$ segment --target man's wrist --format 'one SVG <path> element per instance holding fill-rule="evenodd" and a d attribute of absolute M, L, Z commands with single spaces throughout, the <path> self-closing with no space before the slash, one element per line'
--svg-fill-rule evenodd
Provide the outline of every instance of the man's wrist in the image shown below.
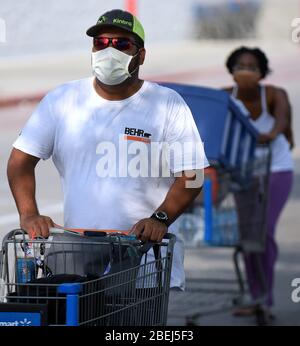
<path fill-rule="evenodd" d="M 155 211 L 151 216 L 150 218 L 152 218 L 164 224 L 168 227 L 169 223 L 169 218 L 166 212 L 162 211 Z"/>
<path fill-rule="evenodd" d="M 19 216 L 20 220 L 35 216 L 39 216 L 39 212 L 33 212 L 29 213 L 29 212 L 27 213 L 21 213 Z"/>

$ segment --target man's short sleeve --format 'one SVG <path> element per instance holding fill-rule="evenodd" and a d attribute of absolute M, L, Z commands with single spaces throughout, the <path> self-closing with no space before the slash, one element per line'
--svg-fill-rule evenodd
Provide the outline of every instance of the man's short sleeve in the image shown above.
<path fill-rule="evenodd" d="M 25 125 L 16 141 L 13 143 L 13 147 L 26 153 L 39 158 L 46 160 L 52 155 L 54 142 L 55 132 L 55 124 L 51 110 L 49 101 L 46 95 L 39 104 Z"/>
<path fill-rule="evenodd" d="M 166 133 L 166 141 L 170 149 L 167 160 L 172 173 L 180 172 L 186 170 L 202 169 L 209 166 L 209 164 L 204 151 L 203 143 L 191 112 L 188 106 L 180 95 L 175 92 L 168 104 L 168 109 L 169 113 L 168 122 Z"/>

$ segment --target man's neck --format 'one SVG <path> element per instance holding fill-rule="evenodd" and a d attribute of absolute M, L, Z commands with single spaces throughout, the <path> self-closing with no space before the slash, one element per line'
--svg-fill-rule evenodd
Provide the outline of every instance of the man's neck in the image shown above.
<path fill-rule="evenodd" d="M 136 77 L 135 79 L 127 81 L 126 82 L 119 85 L 115 85 L 113 86 L 106 85 L 100 82 L 95 77 L 93 83 L 95 90 L 99 96 L 103 98 L 111 101 L 122 100 L 130 97 L 136 93 L 142 86 L 144 81 L 139 79 Z"/>

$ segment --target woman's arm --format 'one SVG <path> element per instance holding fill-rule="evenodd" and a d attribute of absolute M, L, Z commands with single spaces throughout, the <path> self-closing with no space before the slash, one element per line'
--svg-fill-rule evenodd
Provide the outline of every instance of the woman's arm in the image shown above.
<path fill-rule="evenodd" d="M 280 133 L 284 133 L 287 129 L 289 125 L 291 114 L 291 108 L 287 92 L 283 89 L 274 87 L 273 90 L 273 112 L 272 112 L 275 118 L 275 123 L 272 132 L 274 132 L 275 137 Z"/>
<path fill-rule="evenodd" d="M 272 106 L 272 114 L 275 118 L 275 122 L 273 128 L 270 133 L 262 134 L 259 140 L 262 144 L 273 140 L 281 133 L 286 133 L 289 128 L 291 116 L 291 107 L 288 96 L 287 92 L 283 89 L 275 87 L 269 87 L 269 91 L 270 99 Z"/>
<path fill-rule="evenodd" d="M 290 148 L 293 149 L 295 144 L 294 142 L 294 138 L 292 126 L 292 108 L 290 102 L 289 103 L 288 112 L 287 116 L 288 120 L 288 125 L 286 131 L 284 131 L 284 133 L 287 139 L 290 144 Z"/>

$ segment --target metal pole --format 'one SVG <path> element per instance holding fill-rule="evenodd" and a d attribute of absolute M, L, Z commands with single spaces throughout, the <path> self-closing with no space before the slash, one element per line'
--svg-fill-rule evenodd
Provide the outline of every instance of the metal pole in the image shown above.
<path fill-rule="evenodd" d="M 137 0 L 125 0 L 125 7 L 126 11 L 127 11 L 131 13 L 136 16 L 137 14 Z"/>
<path fill-rule="evenodd" d="M 61 284 L 58 288 L 58 293 L 61 293 L 66 294 L 66 325 L 69 326 L 78 326 L 79 322 L 79 295 L 77 295 L 81 292 L 82 288 L 82 284 L 76 283 L 71 284 L 67 283 L 65 284 Z"/>
<path fill-rule="evenodd" d="M 213 216 L 212 205 L 213 201 L 212 200 L 212 181 L 208 178 L 206 178 L 204 182 L 204 226 L 205 224 L 204 240 L 209 243 L 213 240 L 212 229 L 212 220 Z"/>

